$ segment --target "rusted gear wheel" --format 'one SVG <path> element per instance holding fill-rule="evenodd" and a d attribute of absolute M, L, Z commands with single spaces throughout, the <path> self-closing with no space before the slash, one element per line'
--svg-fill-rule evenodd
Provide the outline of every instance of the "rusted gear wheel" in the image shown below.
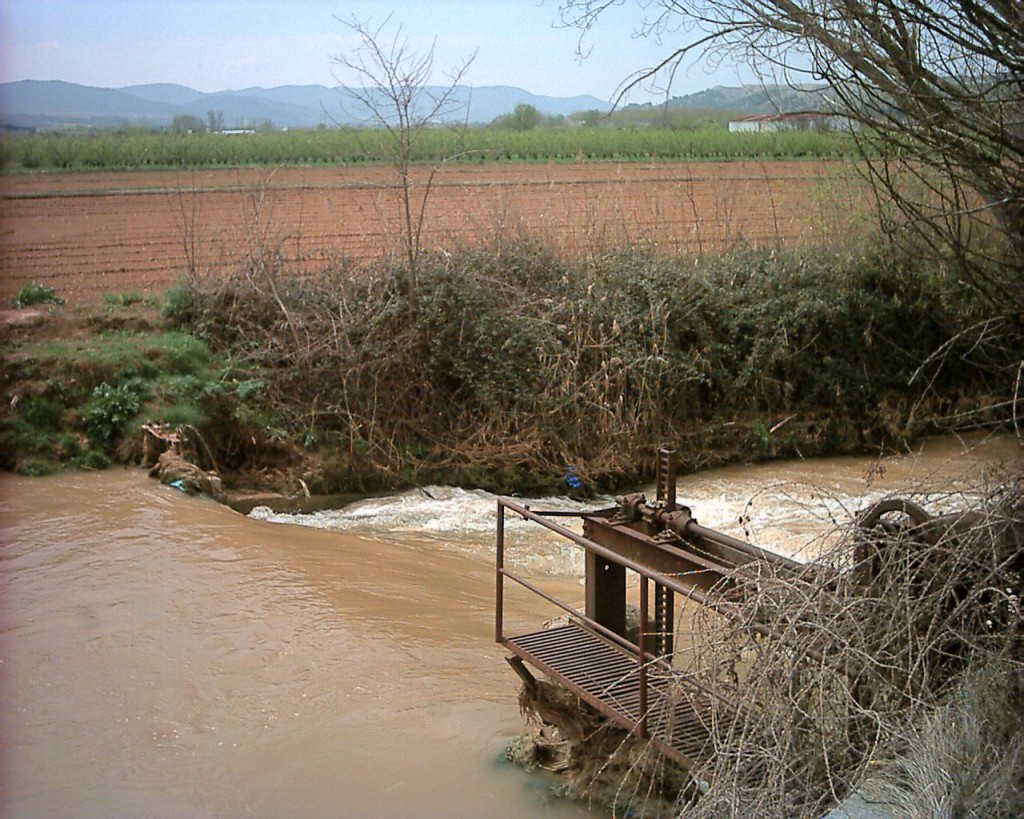
<path fill-rule="evenodd" d="M 890 547 L 900 534 L 929 522 L 933 518 L 926 510 L 914 502 L 904 499 L 893 498 L 877 502 L 857 517 L 856 526 L 861 531 L 854 554 L 854 577 L 856 582 L 865 586 L 870 585 L 879 575 L 883 562 L 882 549 Z"/>
<path fill-rule="evenodd" d="M 931 519 L 931 515 L 919 505 L 909 500 L 893 498 L 879 501 L 858 516 L 856 524 L 862 530 L 880 529 L 889 534 L 894 534 L 906 528 L 910 525 L 922 525 Z"/>

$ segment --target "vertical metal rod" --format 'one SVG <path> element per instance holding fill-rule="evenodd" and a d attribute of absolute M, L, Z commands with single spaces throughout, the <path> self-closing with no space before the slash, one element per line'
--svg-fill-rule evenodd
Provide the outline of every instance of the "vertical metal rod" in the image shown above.
<path fill-rule="evenodd" d="M 653 619 L 656 625 L 656 637 L 655 641 L 656 653 L 659 657 L 670 657 L 674 649 L 673 633 L 674 629 L 674 604 L 673 591 L 655 580 L 654 589 L 654 614 Z"/>
<path fill-rule="evenodd" d="M 657 461 L 657 499 L 666 511 L 674 511 L 678 508 L 676 501 L 676 468 L 674 454 L 674 450 L 668 447 L 663 447 L 659 449 Z"/>
<path fill-rule="evenodd" d="M 640 714 L 639 731 L 641 738 L 648 738 L 647 721 L 647 672 L 646 649 L 646 635 L 648 619 L 648 580 L 647 576 L 640 576 L 640 592 L 638 641 L 639 657 L 639 706 Z"/>
<path fill-rule="evenodd" d="M 499 643 L 503 641 L 503 589 L 504 547 L 504 525 L 505 521 L 504 514 L 505 508 L 500 499 L 497 504 L 496 556 L 496 581 L 495 604 L 495 641 Z"/>
<path fill-rule="evenodd" d="M 667 487 L 666 508 L 670 511 L 674 511 L 678 508 L 676 500 L 676 463 L 674 453 L 674 449 L 666 449 L 666 454 L 667 462 L 666 466 L 667 470 L 666 483 Z"/>

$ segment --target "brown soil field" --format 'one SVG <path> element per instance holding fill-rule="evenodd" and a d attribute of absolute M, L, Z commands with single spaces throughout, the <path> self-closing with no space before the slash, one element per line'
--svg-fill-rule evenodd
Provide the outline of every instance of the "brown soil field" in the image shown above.
<path fill-rule="evenodd" d="M 294 270 L 310 274 L 339 257 L 365 261 L 400 252 L 399 201 L 394 171 L 386 167 L 338 167 L 13 175 L 0 177 L 0 297 L 5 305 L 23 285 L 32 282 L 48 285 L 70 304 L 97 302 L 104 293 L 159 293 L 190 272 L 217 275 L 268 249 L 281 254 Z M 856 230 L 852 219 L 865 216 L 865 190 L 849 163 L 788 161 L 784 162 L 520 164 L 454 165 L 441 169 L 432 181 L 423 228 L 422 248 L 442 251 L 466 244 L 510 242 L 529 237 L 571 255 L 584 255 L 638 244 L 665 254 L 712 252 L 738 242 L 771 246 L 840 245 Z M 413 194 L 423 196 L 426 171 L 421 171 Z"/>

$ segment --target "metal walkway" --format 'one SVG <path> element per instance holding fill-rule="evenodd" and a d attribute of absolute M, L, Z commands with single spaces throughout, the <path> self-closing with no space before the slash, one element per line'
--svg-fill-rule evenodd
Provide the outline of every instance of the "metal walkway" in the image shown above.
<path fill-rule="evenodd" d="M 654 660 L 647 663 L 642 676 L 637 656 L 617 647 L 586 629 L 578 621 L 570 624 L 515 637 L 506 638 L 501 642 L 519 657 L 545 672 L 553 680 L 587 701 L 628 730 L 647 735 L 661 747 L 664 752 L 688 769 L 711 756 L 708 738 L 713 711 L 710 699 L 682 685 L 679 677 Z M 641 704 L 645 699 L 647 708 L 644 715 Z"/>

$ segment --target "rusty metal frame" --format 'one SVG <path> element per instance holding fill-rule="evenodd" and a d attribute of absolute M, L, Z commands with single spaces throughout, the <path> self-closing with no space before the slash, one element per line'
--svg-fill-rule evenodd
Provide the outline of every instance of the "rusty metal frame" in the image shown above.
<path fill-rule="evenodd" d="M 511 499 L 499 498 L 497 509 L 495 596 L 495 641 L 513 652 L 518 662 L 512 666 L 528 685 L 529 681 L 523 660 L 535 666 L 599 710 L 639 736 L 657 742 L 666 753 L 688 768 L 693 766 L 693 759 L 671 744 L 671 732 L 667 735 L 669 741 L 653 736 L 648 723 L 650 715 L 651 674 L 655 672 L 661 681 L 671 676 L 673 682 L 683 682 L 702 697 L 736 713 L 736 705 L 693 678 L 671 668 L 665 658 L 649 651 L 646 628 L 640 627 L 636 645 L 592 618 L 552 596 L 505 566 L 505 516 L 507 511 L 536 523 L 584 549 L 587 553 L 634 572 L 640 577 L 640 623 L 647 623 L 650 606 L 650 581 L 702 604 L 718 607 L 718 603 L 703 589 L 623 555 L 550 519 L 547 513 L 536 512 Z M 504 633 L 504 599 L 506 578 L 569 614 L 575 624 L 615 647 L 624 655 L 633 658 L 638 686 L 638 706 L 635 720 L 576 683 L 555 665 L 544 662 Z M 687 555 L 669 543 L 659 543 L 652 553 L 674 559 L 676 567 Z M 692 566 L 699 571 L 725 572 L 727 567 L 697 556 Z M 599 513 L 574 513 L 586 520 L 597 520 L 609 513 L 605 510 Z M 662 710 L 662 719 L 669 719 Z"/>
<path fill-rule="evenodd" d="M 670 705 L 666 679 L 687 688 L 697 700 L 738 717 L 742 708 L 692 676 L 672 667 L 673 637 L 673 594 L 679 594 L 728 617 L 737 613 L 722 595 L 766 568 L 796 574 L 803 564 L 696 523 L 690 509 L 677 503 L 673 452 L 663 449 L 658 454 L 657 501 L 651 505 L 641 493 L 616 498 L 617 507 L 590 512 L 535 511 L 513 500 L 500 497 L 497 504 L 495 619 L 495 641 L 513 652 L 508 662 L 529 687 L 537 684 L 524 663 L 530 663 L 612 719 L 643 738 L 650 739 L 686 768 L 694 766 L 693 737 L 700 734 L 701 710 Z M 586 558 L 586 612 L 579 612 L 505 566 L 505 518 L 507 511 L 538 524 L 585 550 Z M 571 626 L 554 629 L 565 633 L 539 632 L 517 637 L 504 634 L 504 598 L 506 578 L 569 614 Z M 615 662 L 596 642 L 590 648 L 605 659 L 590 662 L 579 656 L 587 633 L 631 659 L 636 679 L 636 708 L 611 702 L 609 692 L 587 689 L 579 673 L 608 674 L 601 661 L 624 669 L 621 658 Z M 625 637 L 625 573 L 628 569 L 639 577 L 639 627 L 635 644 Z M 654 652 L 648 635 L 652 580 L 657 617 Z M 571 516 L 584 520 L 582 536 L 552 519 Z M 785 639 L 767 626 L 749 623 L 747 627 L 771 639 Z M 581 629 L 572 643 L 560 643 L 562 655 L 552 649 L 558 640 L 570 639 L 569 627 Z M 690 720 L 683 728 L 665 730 L 665 721 Z M 822 662 L 836 663 L 811 649 L 806 656 Z M 688 754 L 675 745 L 679 738 L 690 748 Z M 653 713 L 659 724 L 653 734 L 649 722 Z M 656 714 L 651 709 L 652 690 L 657 702 Z"/>
<path fill-rule="evenodd" d="M 617 507 L 589 512 L 535 511 L 509 498 L 498 498 L 496 543 L 495 640 L 513 653 L 507 660 L 529 688 L 538 683 L 524 664 L 529 663 L 633 733 L 657 744 L 668 755 L 689 770 L 703 752 L 698 742 L 707 719 L 739 718 L 745 710 L 693 676 L 672 667 L 675 593 L 728 617 L 742 616 L 729 595 L 768 571 L 781 572 L 800 582 L 817 569 L 698 524 L 690 509 L 677 503 L 672 451 L 660 450 L 658 459 L 657 501 L 651 505 L 641 493 L 616 498 Z M 582 613 L 505 567 L 505 519 L 508 512 L 538 524 L 586 551 L 586 611 Z M 518 636 L 504 634 L 505 580 L 512 581 L 570 615 L 569 625 Z M 921 508 L 903 501 L 884 501 L 862 516 L 862 526 L 870 529 L 886 512 L 901 511 L 921 530 L 934 523 Z M 800 646 L 803 655 L 854 679 L 865 671 L 856 658 Z M 635 643 L 628 639 L 625 624 L 626 570 L 639 577 L 639 626 Z M 791 640 L 767 624 L 744 622 L 744 627 L 762 636 L 784 642 Z M 571 517 L 583 519 L 582 536 L 552 518 Z M 654 584 L 655 631 L 650 634 L 651 580 Z M 589 683 L 608 680 L 620 676 L 606 691 Z"/>

